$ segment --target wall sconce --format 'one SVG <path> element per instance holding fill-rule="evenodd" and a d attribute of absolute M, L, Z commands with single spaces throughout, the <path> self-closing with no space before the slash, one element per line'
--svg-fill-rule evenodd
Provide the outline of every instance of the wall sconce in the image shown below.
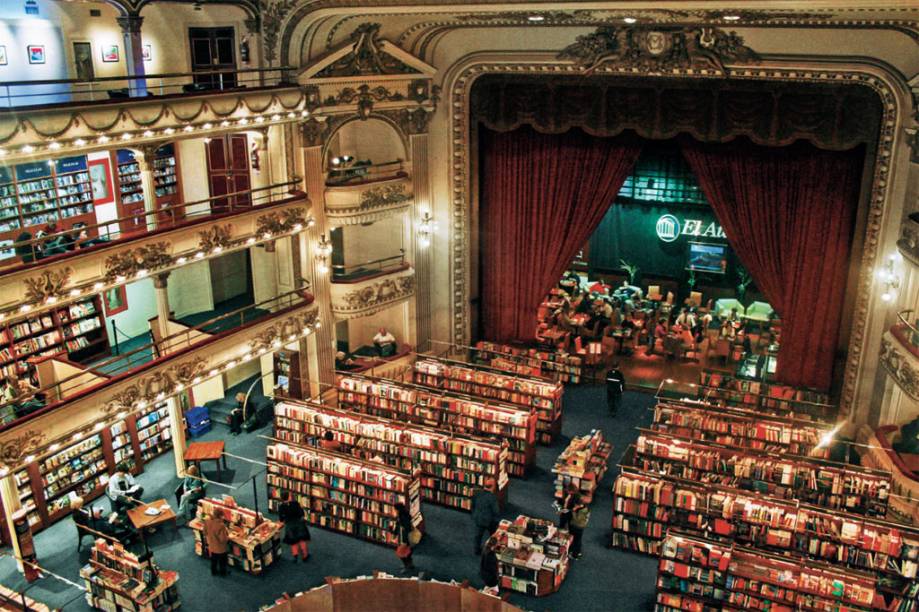
<path fill-rule="evenodd" d="M 902 258 L 898 252 L 890 255 L 883 265 L 877 271 L 877 276 L 883 287 L 883 291 L 880 297 L 885 302 L 891 302 L 896 296 L 896 292 L 900 285 L 900 278 L 896 272 L 894 264 Z"/>
<path fill-rule="evenodd" d="M 435 228 L 435 224 L 431 215 L 427 210 L 423 214 L 418 226 L 417 230 L 419 238 L 419 245 L 424 248 L 430 246 L 431 242 L 431 238 Z"/>
<path fill-rule="evenodd" d="M 316 257 L 318 261 L 318 271 L 322 274 L 328 273 L 330 269 L 329 264 L 329 258 L 332 253 L 332 243 L 322 234 L 316 248 Z"/>

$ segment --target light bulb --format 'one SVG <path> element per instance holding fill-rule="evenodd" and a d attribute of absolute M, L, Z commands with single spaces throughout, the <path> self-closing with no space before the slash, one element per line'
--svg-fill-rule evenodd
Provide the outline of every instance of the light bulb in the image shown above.
<path fill-rule="evenodd" d="M 886 291 L 880 295 L 881 299 L 886 302 L 890 302 L 893 298 L 893 294 L 888 291 Z"/>

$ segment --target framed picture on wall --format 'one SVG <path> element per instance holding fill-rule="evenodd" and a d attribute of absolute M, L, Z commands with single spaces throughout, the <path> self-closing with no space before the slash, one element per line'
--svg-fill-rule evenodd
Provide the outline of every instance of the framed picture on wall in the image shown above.
<path fill-rule="evenodd" d="M 8 64 L 6 47 L 1 45 L 0 46 L 0 65 L 6 65 Z"/>
<path fill-rule="evenodd" d="M 88 163 L 88 169 L 90 180 L 93 199 L 96 205 L 109 203 L 114 201 L 114 194 L 112 172 L 109 158 L 90 160 Z"/>
<path fill-rule="evenodd" d="M 152 61 L 152 46 L 148 44 L 142 45 L 142 55 L 143 61 L 147 62 L 148 61 Z"/>
<path fill-rule="evenodd" d="M 94 70 L 91 47 L 91 43 L 83 41 L 81 42 L 73 42 L 74 59 L 76 78 L 84 81 L 94 79 Z"/>
<path fill-rule="evenodd" d="M 106 316 L 112 316 L 128 309 L 125 285 L 121 285 L 110 289 L 103 293 L 104 310 Z"/>
<path fill-rule="evenodd" d="M 102 61 L 108 63 L 118 62 L 120 57 L 119 52 L 119 48 L 117 44 L 105 44 L 101 46 L 102 50 Z"/>
<path fill-rule="evenodd" d="M 42 45 L 28 45 L 27 48 L 28 59 L 30 64 L 45 64 L 46 59 L 45 56 L 45 47 Z"/>

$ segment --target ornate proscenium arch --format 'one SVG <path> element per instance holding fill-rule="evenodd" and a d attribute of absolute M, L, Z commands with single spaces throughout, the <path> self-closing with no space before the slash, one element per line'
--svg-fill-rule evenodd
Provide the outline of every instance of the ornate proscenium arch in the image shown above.
<path fill-rule="evenodd" d="M 138 15 L 145 6 L 153 4 L 166 3 L 166 2 L 173 3 L 177 2 L 189 4 L 208 5 L 234 5 L 239 7 L 246 12 L 250 19 L 259 19 L 261 10 L 262 0 L 104 0 L 104 2 L 115 7 L 123 16 Z"/>

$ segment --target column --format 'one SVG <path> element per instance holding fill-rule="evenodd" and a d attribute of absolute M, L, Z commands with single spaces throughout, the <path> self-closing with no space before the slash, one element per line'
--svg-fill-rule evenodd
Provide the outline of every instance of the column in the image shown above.
<path fill-rule="evenodd" d="M 169 328 L 168 321 L 170 317 L 170 311 L 168 295 L 168 282 L 169 272 L 156 274 L 153 279 L 154 286 L 158 326 L 161 339 L 169 336 Z"/>
<path fill-rule="evenodd" d="M 328 228 L 325 215 L 324 202 L 325 180 L 323 171 L 321 142 L 313 143 L 307 139 L 308 146 L 302 146 L 305 190 L 312 204 L 312 214 L 316 221 L 314 227 L 309 230 L 309 238 L 306 242 L 306 250 L 301 254 L 300 261 L 310 273 L 312 280 L 312 290 L 318 304 L 321 327 L 311 336 L 315 337 L 316 359 L 318 370 L 318 381 L 323 384 L 323 392 L 327 386 L 334 385 L 333 319 L 331 309 L 330 273 L 319 273 L 314 250 L 322 234 L 328 235 Z M 311 388 L 311 395 L 315 395 L 315 390 Z"/>
<path fill-rule="evenodd" d="M 186 446 L 185 429 L 182 411 L 179 403 L 175 397 L 165 399 L 170 417 L 170 426 L 174 452 L 173 452 L 177 476 L 181 478 L 185 476 L 186 465 L 184 458 L 184 454 Z"/>
<path fill-rule="evenodd" d="M 412 214 L 412 234 L 413 264 L 415 271 L 415 281 L 414 314 L 417 339 L 416 351 L 421 352 L 430 350 L 430 341 L 432 332 L 431 313 L 431 261 L 434 240 L 433 229 L 427 245 L 421 243 L 417 233 L 417 225 L 425 214 L 433 215 L 433 207 L 428 169 L 428 133 L 410 135 L 410 149 L 412 173 L 412 185 L 414 204 Z"/>
<path fill-rule="evenodd" d="M 139 151 L 135 151 L 135 159 L 139 165 L 141 177 L 141 183 L 144 200 L 144 208 L 146 213 L 151 213 L 156 211 L 156 201 L 154 172 L 155 146 L 145 146 Z M 147 229 L 151 231 L 157 228 L 157 220 L 155 214 L 147 214 L 145 218 Z"/>
<path fill-rule="evenodd" d="M 262 137 L 258 142 L 258 151 L 261 170 L 265 173 L 265 184 L 269 185 L 273 184 L 272 160 L 269 147 L 269 127 L 264 127 L 257 130 Z"/>
<path fill-rule="evenodd" d="M 146 74 L 143 59 L 143 46 L 141 32 L 141 28 L 144 18 L 136 13 L 115 18 L 123 33 L 126 66 L 128 75 L 142 77 Z M 147 96 L 146 79 L 140 78 L 128 80 L 132 96 L 143 97 Z"/>
<path fill-rule="evenodd" d="M 4 516 L 8 531 L 11 535 L 13 554 L 16 560 L 17 566 L 20 572 L 24 571 L 24 567 L 19 560 L 22 557 L 17 538 L 12 534 L 15 534 L 15 526 L 11 515 L 21 508 L 18 490 L 12 470 L 10 474 L 0 480 L 0 499 L 2 501 Z"/>

